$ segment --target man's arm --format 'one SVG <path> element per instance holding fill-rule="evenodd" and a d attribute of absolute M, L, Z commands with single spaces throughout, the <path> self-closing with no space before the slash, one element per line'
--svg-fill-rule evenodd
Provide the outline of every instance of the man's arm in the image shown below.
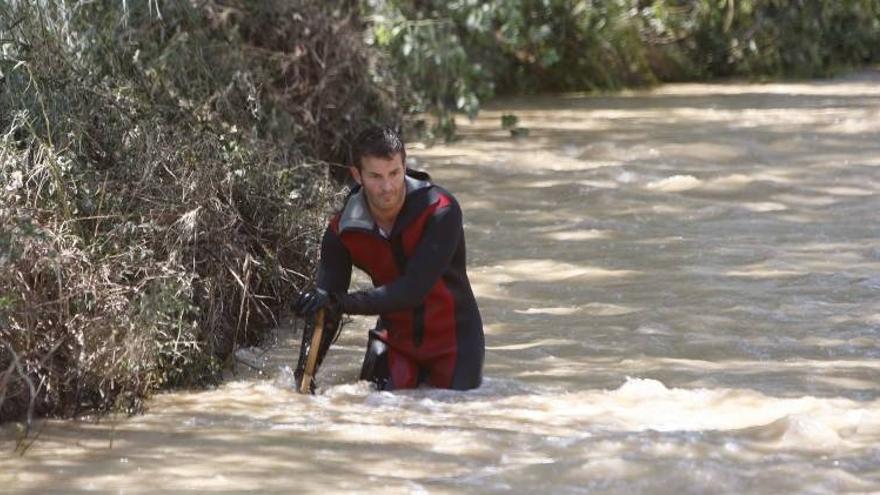
<path fill-rule="evenodd" d="M 325 291 L 322 298 L 319 291 L 312 290 L 301 294 L 295 305 L 295 311 L 302 316 L 307 315 L 311 320 L 327 301 L 326 292 L 337 292 L 344 293 L 349 288 L 351 273 L 351 257 L 332 227 L 328 226 L 323 236 L 317 278 L 317 286 Z M 341 316 L 337 311 L 324 312 L 323 326 L 314 368 L 309 372 L 314 373 L 321 365 L 332 343 L 338 335 Z M 313 354 L 313 346 L 314 330 L 308 331 L 308 325 L 303 331 L 299 357 L 294 374 L 298 390 L 302 387 L 307 362 Z M 313 380 L 307 385 L 313 394 L 315 385 Z M 325 301 L 316 305 L 319 298 Z M 314 305 L 314 310 L 304 309 Z M 315 318 L 314 322 L 316 326 L 318 318 Z"/>
<path fill-rule="evenodd" d="M 458 246 L 462 233 L 462 216 L 460 208 L 453 199 L 448 205 L 438 208 L 430 219 L 423 235 L 413 254 L 407 261 L 404 273 L 391 283 L 376 288 L 349 293 L 337 292 L 343 312 L 351 314 L 362 314 L 371 315 L 399 311 L 416 307 L 423 303 L 430 290 L 436 283 L 449 264 Z"/>
<path fill-rule="evenodd" d="M 343 294 L 348 290 L 351 280 L 352 264 L 350 255 L 337 234 L 328 226 L 322 240 L 320 262 L 317 275 L 317 286 L 331 293 Z"/>

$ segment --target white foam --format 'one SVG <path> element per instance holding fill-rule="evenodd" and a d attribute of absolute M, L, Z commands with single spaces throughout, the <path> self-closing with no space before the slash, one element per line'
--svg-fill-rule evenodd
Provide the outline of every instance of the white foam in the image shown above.
<path fill-rule="evenodd" d="M 536 314 L 559 315 L 570 315 L 578 312 L 580 308 L 571 306 L 566 307 L 539 307 L 541 308 L 531 307 L 525 310 L 514 310 L 514 313 L 531 315 Z"/>
<path fill-rule="evenodd" d="M 650 182 L 646 186 L 648 189 L 666 192 L 678 192 L 690 190 L 699 187 L 703 182 L 691 175 L 675 175 L 666 178 Z"/>
<path fill-rule="evenodd" d="M 614 395 L 623 398 L 647 399 L 647 398 L 663 396 L 667 395 L 670 391 L 663 383 L 657 380 L 636 378 L 627 377 L 625 383 L 618 389 L 611 392 Z"/>
<path fill-rule="evenodd" d="M 628 184 L 633 183 L 637 181 L 639 177 L 638 175 L 630 171 L 623 171 L 614 178 L 619 182 L 624 184 Z"/>
<path fill-rule="evenodd" d="M 796 414 L 785 417 L 788 425 L 782 438 L 784 443 L 801 448 L 819 449 L 823 450 L 837 445 L 841 443 L 841 438 L 837 432 L 826 422 L 819 418 L 805 414 Z"/>

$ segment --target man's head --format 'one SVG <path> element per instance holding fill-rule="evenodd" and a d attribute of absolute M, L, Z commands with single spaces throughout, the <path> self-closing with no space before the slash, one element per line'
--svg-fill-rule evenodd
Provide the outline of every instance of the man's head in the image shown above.
<path fill-rule="evenodd" d="M 406 153 L 404 144 L 398 131 L 391 127 L 384 126 L 371 126 L 362 131 L 356 138 L 353 144 L 352 153 L 353 166 L 359 170 L 362 168 L 362 161 L 364 157 L 392 158 L 395 154 L 400 154 L 402 162 L 405 164 Z"/>
<path fill-rule="evenodd" d="M 377 220 L 394 219 L 404 203 L 406 190 L 405 183 L 405 147 L 397 132 L 388 127 L 371 127 L 360 133 L 354 143 L 352 157 L 354 162 L 350 169 L 353 179 L 362 186 L 371 210 Z"/>

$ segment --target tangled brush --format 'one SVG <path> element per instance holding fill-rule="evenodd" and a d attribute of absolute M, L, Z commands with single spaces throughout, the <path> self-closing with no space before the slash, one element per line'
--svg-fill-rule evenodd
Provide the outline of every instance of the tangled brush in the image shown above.
<path fill-rule="evenodd" d="M 383 120 L 394 114 L 393 94 L 376 83 L 380 79 L 360 38 L 360 23 L 350 10 L 315 0 L 292 2 L 142 2 L 46 2 L 12 1 L 0 6 L 0 222 L 0 421 L 108 410 L 136 411 L 151 392 L 166 386 L 202 384 L 213 380 L 236 346 L 261 342 L 294 292 L 308 283 L 316 255 L 318 234 L 335 191 L 328 170 L 345 161 L 348 139 L 367 119 Z"/>

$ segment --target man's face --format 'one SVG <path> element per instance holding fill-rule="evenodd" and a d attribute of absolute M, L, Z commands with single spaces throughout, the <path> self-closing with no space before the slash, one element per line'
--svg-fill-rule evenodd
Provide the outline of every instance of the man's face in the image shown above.
<path fill-rule="evenodd" d="M 390 158 L 367 156 L 362 157 L 360 171 L 355 167 L 350 168 L 355 181 L 362 186 L 371 210 L 376 214 L 386 217 L 395 217 L 402 207 L 405 199 L 405 169 L 401 154 L 397 153 Z"/>

